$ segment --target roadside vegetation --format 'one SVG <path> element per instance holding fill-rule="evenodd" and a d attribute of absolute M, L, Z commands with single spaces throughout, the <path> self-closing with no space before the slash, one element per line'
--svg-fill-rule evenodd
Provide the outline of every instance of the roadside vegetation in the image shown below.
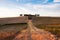
<path fill-rule="evenodd" d="M 50 32 L 55 35 L 59 38 L 60 38 L 60 26 L 56 25 L 57 26 L 52 25 L 54 26 L 50 25 L 45 25 L 41 24 L 39 25 L 34 25 L 38 28 L 43 29 Z"/>
<path fill-rule="evenodd" d="M 0 25 L 0 40 L 11 40 L 17 35 L 19 35 L 17 34 L 21 32 L 21 30 L 26 29 L 27 25 L 27 23 L 22 24 L 24 23 L 17 23 L 15 24 L 8 24 Z"/>

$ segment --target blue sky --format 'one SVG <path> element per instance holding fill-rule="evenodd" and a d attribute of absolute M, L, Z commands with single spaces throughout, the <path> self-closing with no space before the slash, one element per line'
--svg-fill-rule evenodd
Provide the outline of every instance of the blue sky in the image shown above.
<path fill-rule="evenodd" d="M 42 16 L 56 16 L 54 17 L 58 16 L 56 17 L 60 16 L 60 0 L 0 0 L 0 17 L 8 17 L 19 16 L 19 14 L 40 14 Z"/>

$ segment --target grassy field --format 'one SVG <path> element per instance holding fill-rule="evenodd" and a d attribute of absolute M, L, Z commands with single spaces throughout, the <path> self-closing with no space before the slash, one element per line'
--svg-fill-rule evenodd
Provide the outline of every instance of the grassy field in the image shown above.
<path fill-rule="evenodd" d="M 50 32 L 55 35 L 59 38 L 60 38 L 60 23 L 60 18 L 57 19 L 53 18 L 49 18 L 45 17 L 47 18 L 37 17 L 39 18 L 33 18 L 32 21 L 35 26 L 40 29 L 43 29 Z M 0 25 L 0 38 L 3 37 L 6 37 L 6 35 L 9 36 L 7 35 L 11 36 L 15 35 L 15 33 L 19 31 L 19 32 L 24 29 L 26 29 L 27 25 L 28 24 L 22 24 L 16 23 L 18 24 L 8 24 Z M 55 24 L 59 24 L 59 25 L 47 25 L 49 24 L 53 24 L 51 23 Z M 3 35 L 4 36 L 2 36 L 2 35 Z"/>
<path fill-rule="evenodd" d="M 43 29 L 50 32 L 55 35 L 59 38 L 60 38 L 60 17 L 34 17 L 32 20 L 33 23 L 37 28 L 42 29 Z"/>
<path fill-rule="evenodd" d="M 60 38 L 60 26 L 56 25 L 45 25 L 42 24 L 38 25 L 34 25 L 38 28 L 41 29 L 43 29 L 50 32 L 55 35 L 59 38 Z"/>
<path fill-rule="evenodd" d="M 27 25 L 26 23 L 24 24 L 10 24 L 0 25 L 0 40 L 12 40 L 18 33 L 19 32 L 20 34 L 21 30 L 26 29 Z"/>

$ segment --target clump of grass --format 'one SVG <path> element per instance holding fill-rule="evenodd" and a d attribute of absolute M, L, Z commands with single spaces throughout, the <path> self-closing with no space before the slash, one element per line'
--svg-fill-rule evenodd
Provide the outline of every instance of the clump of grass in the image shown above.
<path fill-rule="evenodd" d="M 56 25 L 58 26 L 49 26 L 41 24 L 37 25 L 34 25 L 38 28 L 43 29 L 48 31 L 52 33 L 53 34 L 57 35 L 57 37 L 60 37 L 60 26 Z"/>

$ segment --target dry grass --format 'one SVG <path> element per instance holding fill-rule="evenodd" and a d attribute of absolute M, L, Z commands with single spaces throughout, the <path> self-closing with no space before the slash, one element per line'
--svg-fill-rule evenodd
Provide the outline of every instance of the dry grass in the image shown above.
<path fill-rule="evenodd" d="M 19 33 L 17 32 L 21 33 L 19 32 L 27 27 L 27 24 L 10 24 L 8 25 L 4 25 L 0 26 L 0 40 L 11 40 Z"/>
<path fill-rule="evenodd" d="M 53 34 L 55 34 L 59 39 L 60 37 L 60 17 L 36 17 L 32 19 L 32 21 L 37 28 L 43 29 L 52 33 Z"/>

